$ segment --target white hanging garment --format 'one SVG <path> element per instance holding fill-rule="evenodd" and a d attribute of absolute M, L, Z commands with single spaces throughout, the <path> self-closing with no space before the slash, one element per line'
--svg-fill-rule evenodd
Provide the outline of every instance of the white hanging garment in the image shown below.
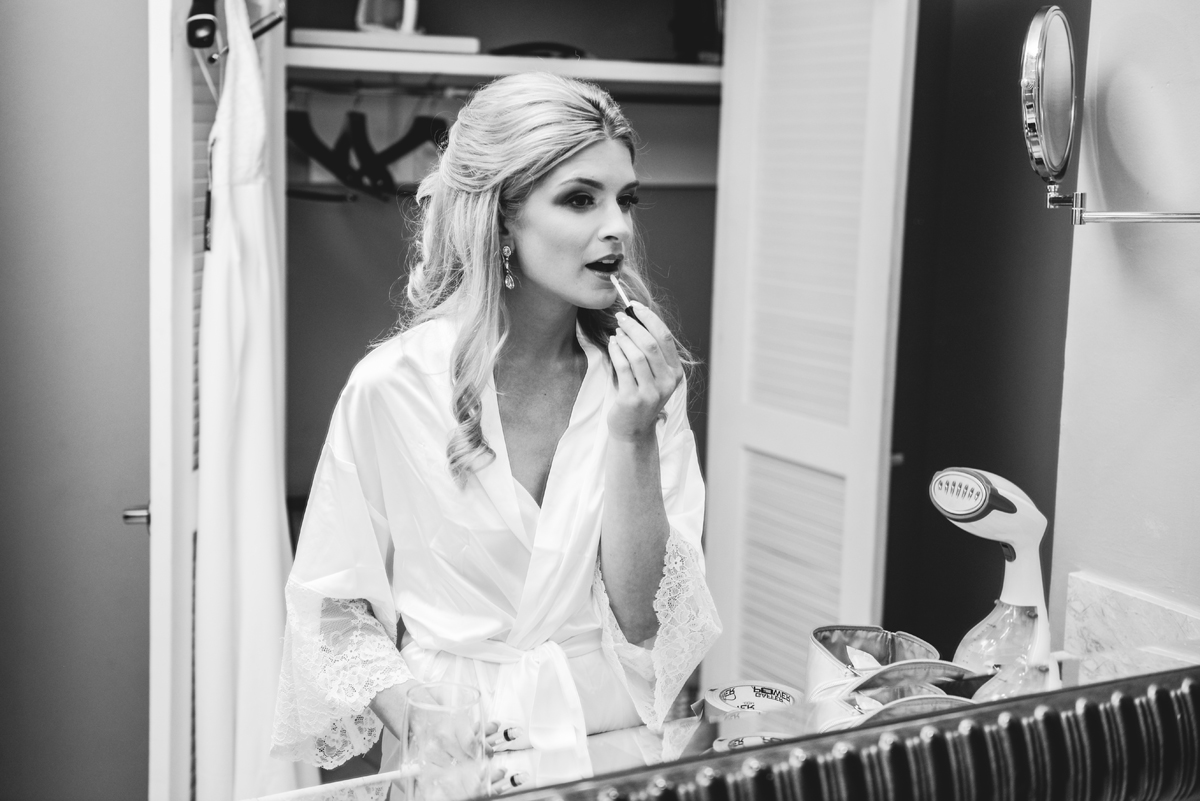
<path fill-rule="evenodd" d="M 319 782 L 316 770 L 269 757 L 281 629 L 285 618 L 283 590 L 291 560 L 284 499 L 284 345 L 282 281 L 276 226 L 266 169 L 266 119 L 263 81 L 244 0 L 225 0 L 228 45 L 223 89 L 211 135 L 211 245 L 204 264 L 199 352 L 200 418 L 195 613 L 195 712 L 196 798 L 200 801 L 229 801 L 300 788 Z"/>

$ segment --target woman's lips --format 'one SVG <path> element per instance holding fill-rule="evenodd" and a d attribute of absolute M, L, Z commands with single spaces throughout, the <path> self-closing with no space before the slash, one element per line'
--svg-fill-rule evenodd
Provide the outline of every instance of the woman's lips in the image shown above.
<path fill-rule="evenodd" d="M 586 268 L 597 272 L 609 274 L 617 272 L 620 268 L 623 259 L 622 255 L 618 254 L 614 256 L 610 256 L 585 264 Z"/>

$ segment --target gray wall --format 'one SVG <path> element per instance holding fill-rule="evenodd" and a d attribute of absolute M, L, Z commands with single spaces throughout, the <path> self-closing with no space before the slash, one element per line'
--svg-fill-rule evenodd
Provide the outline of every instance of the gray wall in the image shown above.
<path fill-rule="evenodd" d="M 132 799 L 145 796 L 147 783 L 148 653 L 148 546 L 145 527 L 123 527 L 120 510 L 148 499 L 148 286 L 147 61 L 145 0 L 6 0 L 0 3 L 0 309 L 0 500 L 3 554 L 0 565 L 0 635 L 4 656 L 0 663 L 0 798 Z"/>
<path fill-rule="evenodd" d="M 1200 512 L 1195 491 L 1200 475 L 1200 270 L 1200 225 L 1095 225 L 1076 228 L 1064 388 L 1062 440 L 1058 479 L 1058 516 L 1051 611 L 1055 633 L 1062 633 L 1068 574 L 1077 569 L 1200 610 Z M 1200 7 L 1192 0 L 1144 0 L 1135 6 L 1114 0 L 1095 0 L 1080 172 L 1089 207 L 1098 211 L 1200 210 L 1200 152 L 1195 148 L 1200 125 Z"/>
<path fill-rule="evenodd" d="M 1052 523 L 1041 552 L 1048 566 L 1053 530 L 1072 238 L 1069 213 L 1045 209 L 1045 185 L 1030 169 L 1020 125 L 1019 78 L 1020 52 L 1029 22 L 1044 0 L 923 0 L 920 10 L 898 352 L 893 448 L 905 460 L 891 472 L 884 625 L 926 637 L 949 659 L 964 633 L 988 613 L 999 594 L 1004 562 L 998 545 L 964 533 L 937 513 L 928 499 L 927 485 L 936 470 L 951 466 L 978 467 L 1006 477 L 1026 491 Z M 1078 69 L 1082 74 L 1088 36 L 1090 0 L 1060 0 L 1073 28 Z M 1074 187 L 1074 165 L 1063 184 Z"/>

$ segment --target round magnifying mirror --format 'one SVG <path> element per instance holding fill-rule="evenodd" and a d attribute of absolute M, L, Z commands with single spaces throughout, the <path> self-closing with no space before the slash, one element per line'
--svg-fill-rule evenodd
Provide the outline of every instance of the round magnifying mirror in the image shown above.
<path fill-rule="evenodd" d="M 1058 6 L 1046 6 L 1037 12 L 1031 22 L 1023 48 L 1021 81 L 1024 134 L 1032 166 L 1035 172 L 1049 183 L 1056 183 L 1066 171 L 1069 162 L 1075 126 L 1075 86 L 1073 46 L 1069 24 L 1063 11 Z"/>

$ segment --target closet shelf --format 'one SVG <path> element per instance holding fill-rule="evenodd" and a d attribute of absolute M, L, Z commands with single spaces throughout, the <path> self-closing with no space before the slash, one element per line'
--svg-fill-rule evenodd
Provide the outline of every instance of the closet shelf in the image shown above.
<path fill-rule="evenodd" d="M 472 87 L 496 77 L 531 71 L 543 71 L 590 80 L 602 85 L 615 95 L 668 102 L 674 99 L 684 102 L 717 101 L 720 96 L 721 68 L 717 66 L 589 59 L 549 59 L 511 56 L 473 55 L 318 47 L 289 46 L 285 49 L 288 81 L 318 83 L 353 82 L 371 86 L 446 87 Z"/>

